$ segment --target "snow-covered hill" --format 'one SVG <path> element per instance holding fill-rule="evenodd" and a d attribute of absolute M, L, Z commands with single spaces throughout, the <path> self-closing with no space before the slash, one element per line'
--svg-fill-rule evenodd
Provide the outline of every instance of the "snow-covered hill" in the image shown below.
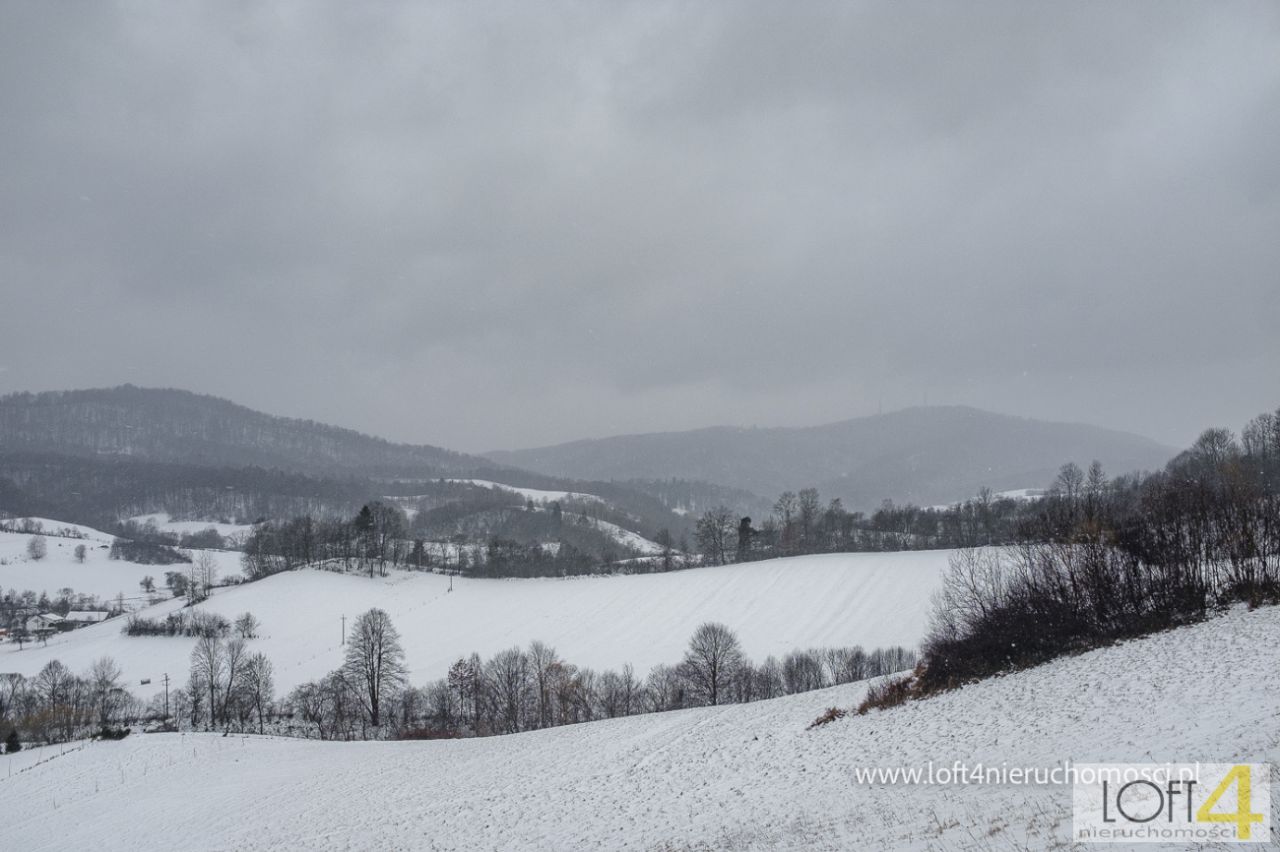
<path fill-rule="evenodd" d="M 1069 762 L 1280 762 L 1280 678 L 1275 677 L 1274 642 L 1280 634 L 1280 607 L 1234 612 L 1210 622 L 1074 657 L 907 706 L 805 730 L 825 706 L 855 703 L 866 686 L 857 684 L 758 703 L 633 717 L 488 739 L 452 741 L 340 743 L 211 735 L 137 735 L 58 754 L 59 746 L 6 757 L 13 774 L 0 770 L 0 801 L 6 845 L 32 852 L 86 847 L 105 850 L 622 849 L 990 850 L 1068 848 L 1072 792 L 1065 786 L 917 786 L 858 783 L 856 768 L 969 765 L 1051 768 Z M 1280 785 L 1272 781 L 1273 821 Z"/>
<path fill-rule="evenodd" d="M 565 579 L 482 580 L 454 578 L 430 574 L 398 572 L 376 579 L 309 569 L 217 591 L 203 607 L 231 618 L 249 610 L 260 620 L 262 636 L 251 644 L 274 661 L 277 688 L 282 692 L 337 668 L 342 658 L 342 622 L 374 606 L 386 610 L 401 633 L 415 684 L 444 676 L 450 663 L 473 650 L 485 656 L 538 639 L 553 645 L 567 660 L 584 666 L 616 668 L 630 662 L 642 676 L 655 664 L 677 662 L 695 628 L 704 621 L 718 620 L 737 630 L 747 653 L 757 660 L 804 647 L 830 645 L 915 646 L 924 634 L 930 595 L 947 563 L 948 551 L 908 553 L 825 555 L 653 574 Z M 0 647 L 0 670 L 33 674 L 55 657 L 79 672 L 103 654 L 114 657 L 134 684 L 143 678 L 186 677 L 193 639 L 123 636 L 116 622 L 51 637 L 47 646 Z M 142 614 L 156 616 L 180 607 L 181 601 L 169 601 Z"/>
<path fill-rule="evenodd" d="M 448 482 L 462 483 L 487 488 L 510 492 L 519 495 L 532 502 L 545 504 L 550 502 L 575 500 L 585 502 L 604 502 L 601 498 L 595 495 L 586 493 L 561 490 L 557 491 L 514 486 L 490 480 L 476 479 L 449 479 Z"/>
<path fill-rule="evenodd" d="M 604 533 L 620 545 L 636 551 L 645 556 L 655 556 L 663 553 L 664 548 L 655 542 L 645 538 L 639 534 L 611 522 L 582 515 L 569 515 L 574 521 L 594 528 Z"/>
<path fill-rule="evenodd" d="M 0 531 L 0 590 L 46 592 L 51 598 L 60 589 L 70 587 L 77 593 L 94 595 L 105 601 L 121 595 L 129 607 L 143 605 L 139 583 L 146 576 L 152 576 L 158 586 L 162 585 L 164 572 L 185 566 L 144 565 L 108 558 L 113 535 L 91 528 L 48 519 L 31 518 L 5 522 L 11 525 L 37 521 L 42 527 L 47 553 L 43 559 L 33 560 L 28 557 L 26 548 L 33 534 Z M 222 551 L 209 551 L 217 562 L 220 576 L 238 575 L 240 554 Z M 74 557 L 78 545 L 85 545 L 86 555 L 83 564 Z M 73 533 L 79 537 L 65 537 L 58 532 Z"/>

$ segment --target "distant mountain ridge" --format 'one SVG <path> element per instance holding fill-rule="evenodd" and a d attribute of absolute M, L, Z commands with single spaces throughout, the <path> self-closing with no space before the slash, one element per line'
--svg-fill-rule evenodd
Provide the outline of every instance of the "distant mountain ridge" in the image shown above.
<path fill-rule="evenodd" d="M 471 474 L 501 469 L 494 461 L 431 446 L 398 444 L 350 430 L 309 421 L 270 415 L 218 398 L 175 389 L 149 389 L 126 385 L 115 388 L 15 394 L 0 397 L 0 449 L 136 459 L 209 466 L 258 467 L 322 476 L 413 477 Z"/>
<path fill-rule="evenodd" d="M 215 397 L 171 389 L 148 389 L 127 385 L 116 388 L 16 394 L 0 397 L 0 515 L 39 515 L 108 526 L 125 517 L 162 511 L 183 519 L 240 518 L 285 518 L 303 514 L 352 513 L 364 502 L 416 495 L 433 500 L 432 509 L 449 505 L 448 520 L 475 530 L 488 527 L 492 500 L 440 480 L 489 480 L 512 487 L 586 493 L 600 499 L 596 520 L 651 539 L 665 528 L 678 539 L 692 532 L 692 518 L 670 510 L 660 497 L 615 483 L 573 481 L 506 467 L 488 459 L 425 445 L 397 444 L 348 429 L 267 414 Z M 500 513 L 495 529 L 510 530 L 513 524 Z"/>
<path fill-rule="evenodd" d="M 1160 468 L 1178 451 L 1139 435 L 1082 424 L 1048 422 L 994 413 L 963 406 L 919 407 L 813 427 L 750 428 L 713 427 L 691 431 L 626 435 L 531 449 L 485 453 L 494 461 L 550 475 L 597 480 L 668 479 L 704 480 L 771 498 L 784 490 L 816 486 L 824 497 L 841 497 L 851 509 L 870 509 L 885 499 L 928 505 L 968 498 L 984 487 L 1000 490 L 1047 485 L 1064 462 L 1075 461 L 1083 466 L 1096 458 L 1110 474 Z"/>

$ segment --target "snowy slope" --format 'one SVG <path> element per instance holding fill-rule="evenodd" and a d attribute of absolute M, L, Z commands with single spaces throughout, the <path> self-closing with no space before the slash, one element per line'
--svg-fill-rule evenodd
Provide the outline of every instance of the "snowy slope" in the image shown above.
<path fill-rule="evenodd" d="M 1280 679 L 1261 670 L 1280 633 L 1280 609 L 1239 610 L 1210 622 L 1074 657 L 884 713 L 854 717 L 808 732 L 805 725 L 829 705 L 850 705 L 864 692 L 861 683 L 754 704 L 641 716 L 488 739 L 455 741 L 342 743 L 210 735 L 136 735 L 117 743 L 94 743 L 60 756 L 57 747 L 14 755 L 11 778 L 0 767 L 0 812 L 5 813 L 5 844 L 32 852 L 82 847 L 107 850 L 644 849 L 984 850 L 1065 848 L 1072 818 L 1069 786 L 872 786 L 854 781 L 854 768 L 938 765 L 1053 767 L 1063 762 L 1280 762 Z M 1273 821 L 1280 785 L 1272 781 Z"/>
<path fill-rule="evenodd" d="M 47 556 L 39 562 L 28 558 L 26 548 L 32 534 L 0 532 L 0 590 L 47 592 L 52 598 L 60 588 L 70 587 L 77 593 L 94 595 L 105 601 L 122 594 L 128 607 L 143 605 L 139 583 L 146 576 L 153 576 L 158 586 L 162 585 L 164 570 L 173 570 L 179 566 L 145 565 L 109 559 L 109 548 L 114 536 L 92 528 L 48 519 L 25 519 L 41 522 L 45 531 Z M 220 577 L 240 573 L 238 552 L 209 551 L 218 563 Z M 75 548 L 82 543 L 86 548 L 86 561 L 80 564 L 74 557 Z M 58 537 L 53 532 L 72 529 L 83 538 Z"/>
<path fill-rule="evenodd" d="M 450 479 L 449 482 L 468 484 L 515 493 L 535 503 L 548 503 L 556 501 L 576 500 L 594 502 L 604 502 L 599 496 L 578 492 L 545 490 L 513 486 L 488 480 L 476 479 Z"/>
<path fill-rule="evenodd" d="M 140 524 L 153 522 L 159 531 L 173 533 L 180 535 L 198 533 L 213 527 L 222 537 L 240 537 L 247 536 L 253 529 L 252 524 L 244 524 L 226 523 L 211 521 L 181 521 L 173 520 L 171 515 L 165 512 L 135 516 L 129 519 Z"/>
<path fill-rule="evenodd" d="M 575 521 L 594 528 L 605 534 L 619 544 L 634 550 L 645 556 L 653 556 L 662 554 L 664 550 L 662 546 L 634 532 L 611 522 L 582 515 L 570 515 Z"/>
<path fill-rule="evenodd" d="M 747 653 L 758 660 L 808 646 L 861 644 L 866 647 L 896 644 L 915 646 L 924 634 L 929 597 L 947 563 L 947 551 L 813 556 L 658 574 L 560 579 L 482 580 L 455 578 L 451 594 L 447 576 L 400 572 L 376 579 L 310 569 L 278 575 L 259 582 L 219 590 L 205 606 L 230 618 L 249 610 L 262 622 L 262 637 L 251 644 L 274 661 L 277 688 L 282 692 L 337 668 L 342 658 L 341 623 L 374 606 L 387 610 L 401 634 L 414 683 L 443 677 L 450 662 L 475 650 L 484 656 L 537 639 L 553 644 L 567 660 L 584 666 L 618 668 L 629 661 L 641 675 L 658 663 L 677 663 L 689 638 L 700 622 L 718 620 L 737 630 Z M 122 636 L 119 625 L 109 623 L 53 637 L 46 646 L 0 647 L 0 670 L 33 674 L 55 657 L 79 672 L 104 653 L 116 658 L 132 682 L 163 675 L 186 676 L 193 639 Z M 151 614 L 162 614 L 182 604 L 177 601 L 158 605 Z"/>
<path fill-rule="evenodd" d="M 0 586 L 5 590 L 47 592 L 52 598 L 59 589 L 69 587 L 78 593 L 92 594 L 106 602 L 122 594 L 128 607 L 142 606 L 144 602 L 139 583 L 146 576 L 151 576 L 162 593 L 164 571 L 184 569 L 186 565 L 146 565 L 108 559 L 109 545 L 80 540 L 48 537 L 47 542 L 48 555 L 40 561 L 29 560 L 25 551 L 30 535 L 0 534 Z M 240 553 L 227 551 L 201 551 L 212 554 L 218 565 L 218 577 L 240 574 Z M 85 563 L 78 563 L 74 557 L 74 547 L 85 543 L 87 550 Z M 8 649 L 0 644 L 0 655 Z"/>
<path fill-rule="evenodd" d="M 31 534 L 0 531 L 0 590 L 47 592 L 52 598 L 59 589 L 69 587 L 78 593 L 94 595 L 105 601 L 122 594 L 128 607 L 138 607 L 144 604 L 139 584 L 144 577 L 152 576 L 158 588 L 163 585 L 164 572 L 185 567 L 180 565 L 147 565 L 109 559 L 109 548 L 115 536 L 90 527 L 40 517 L 4 521 L 9 524 L 35 521 L 42 525 L 48 554 L 41 560 L 30 560 L 26 550 Z M 200 551 L 210 553 L 218 565 L 218 576 L 222 578 L 241 575 L 239 552 L 226 551 Z M 82 543 L 86 548 L 86 560 L 80 564 L 74 557 L 75 548 Z M 82 536 L 78 538 L 58 536 L 54 533 L 70 531 Z"/>
<path fill-rule="evenodd" d="M 20 518 L 5 518 L 0 524 L 7 528 L 24 528 L 30 525 L 35 525 L 39 527 L 42 533 L 49 537 L 64 536 L 77 536 L 83 539 L 96 542 L 110 544 L 113 539 L 112 535 L 90 527 L 46 518 L 34 517 L 24 517 Z"/>
<path fill-rule="evenodd" d="M 146 566 L 108 559 L 110 537 L 104 542 L 99 540 L 46 537 L 47 556 L 37 562 L 27 557 L 26 550 L 30 535 L 0 532 L 0 588 L 44 592 L 52 596 L 61 588 L 70 587 L 79 593 L 93 594 L 105 600 L 122 593 L 127 599 L 140 595 L 139 583 L 144 576 L 164 576 L 160 566 Z M 74 559 L 74 548 L 83 544 L 86 548 L 86 559 L 82 565 Z"/>

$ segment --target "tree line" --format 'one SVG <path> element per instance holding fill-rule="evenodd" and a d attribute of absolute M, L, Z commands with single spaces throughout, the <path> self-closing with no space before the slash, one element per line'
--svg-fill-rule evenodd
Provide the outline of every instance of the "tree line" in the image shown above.
<path fill-rule="evenodd" d="M 839 497 L 824 502 L 816 488 L 805 488 L 798 492 L 784 491 L 773 504 L 771 513 L 757 526 L 750 517 L 740 517 L 723 505 L 705 511 L 696 522 L 696 540 L 699 553 L 708 564 L 729 564 L 790 556 L 843 552 L 878 552 L 965 547 L 996 544 L 1016 540 L 1027 502 L 1008 497 L 998 497 L 985 488 L 975 498 L 945 507 L 921 507 L 887 500 L 874 512 L 849 511 Z"/>
<path fill-rule="evenodd" d="M 388 569 L 439 571 L 474 577 L 528 577 L 584 575 L 608 570 L 615 557 L 635 555 L 593 525 L 591 516 L 565 512 L 558 501 L 542 507 L 503 498 L 497 504 L 484 504 L 483 518 L 475 519 L 475 507 L 454 502 L 436 508 L 433 524 L 439 525 L 447 514 L 453 533 L 442 541 L 423 537 L 419 513 L 411 523 L 402 508 L 378 500 L 365 505 L 352 517 L 299 516 L 285 521 L 270 521 L 256 524 L 244 543 L 242 561 L 245 575 L 252 580 L 310 565 L 326 566 L 370 576 L 386 576 Z"/>
<path fill-rule="evenodd" d="M 1239 439 L 1225 429 L 1209 429 L 1161 472 L 1107 481 L 1096 468 L 1087 473 L 1071 464 L 1063 468 L 1050 494 L 1023 521 L 1024 540 L 1006 547 L 962 550 L 955 554 L 932 613 L 931 628 L 916 676 L 893 693 L 895 700 L 936 692 L 1006 670 L 1038 664 L 1064 654 L 1201 620 L 1216 608 L 1240 602 L 1253 606 L 1280 603 L 1280 415 L 1267 413 L 1249 422 Z"/>
<path fill-rule="evenodd" d="M 145 710 L 140 701 L 122 686 L 122 671 L 110 657 L 102 657 L 94 662 L 84 674 L 77 674 L 58 660 L 49 661 L 34 677 L 28 678 L 16 673 L 0 673 L 0 734 L 4 734 L 8 751 L 14 751 L 24 743 L 56 743 L 101 733 L 111 726 L 136 722 L 144 716 Z"/>
<path fill-rule="evenodd" d="M 515 646 L 484 660 L 474 653 L 455 662 L 446 676 L 419 688 L 409 685 L 398 635 L 385 612 L 373 609 L 359 618 L 344 666 L 319 680 L 296 687 L 284 703 L 292 715 L 290 732 L 326 739 L 355 739 L 372 737 L 437 738 L 497 735 L 601 719 L 691 707 L 755 701 L 845 683 L 911 668 L 915 663 L 914 653 L 901 648 L 877 649 L 869 653 L 855 647 L 800 650 L 756 664 L 746 657 L 735 633 L 723 624 L 707 623 L 697 628 L 681 662 L 656 667 L 642 678 L 628 665 L 618 670 L 598 671 L 566 661 L 552 647 L 534 640 L 526 650 Z"/>
<path fill-rule="evenodd" d="M 1280 412 L 1261 414 L 1246 425 L 1238 439 L 1226 429 L 1208 429 L 1191 449 L 1170 461 L 1165 470 L 1154 473 L 1129 473 L 1111 479 L 1096 460 L 1085 470 L 1073 462 L 1066 463 L 1041 494 L 1028 498 L 1001 497 L 984 488 L 976 497 L 949 506 L 923 507 L 886 501 L 871 514 L 847 510 L 838 498 L 824 502 L 815 488 L 784 492 L 774 503 L 771 514 L 758 525 L 720 505 L 703 513 L 696 524 L 697 549 L 707 563 L 720 564 L 816 553 L 968 548 L 1071 540 L 1079 522 L 1096 523 L 1105 511 L 1107 522 L 1119 529 L 1142 530 L 1157 525 L 1156 492 L 1167 502 L 1183 504 L 1185 516 L 1197 518 L 1190 530 L 1203 540 L 1214 512 L 1233 514 L 1234 520 L 1218 519 L 1215 523 L 1234 523 L 1241 535 L 1231 538 L 1248 552 L 1257 534 L 1269 538 L 1269 529 L 1243 530 L 1244 514 L 1265 512 L 1278 475 Z"/>
<path fill-rule="evenodd" d="M 236 621 L 234 637 L 225 629 L 197 632 L 186 683 L 144 704 L 122 686 L 121 669 L 108 657 L 95 662 L 88 672 L 79 677 L 55 660 L 34 677 L 0 674 L 0 735 L 7 729 L 18 742 L 59 742 L 146 720 L 171 728 L 286 734 L 329 739 L 404 738 L 443 738 L 497 735 L 601 719 L 686 708 L 763 700 L 910 669 L 916 663 L 914 652 L 898 647 L 865 651 L 858 647 L 798 649 L 779 659 L 771 656 L 756 665 L 746 656 L 735 633 L 723 624 L 705 623 L 695 631 L 680 662 L 657 666 L 641 679 L 629 664 L 618 670 L 599 671 L 567 661 L 542 641 L 504 650 L 484 661 L 474 653 L 455 662 L 444 677 L 418 688 L 410 684 L 399 634 L 385 611 L 373 608 L 355 619 L 341 666 L 318 681 L 302 684 L 277 701 L 271 661 L 250 646 L 259 624 L 247 613 Z"/>

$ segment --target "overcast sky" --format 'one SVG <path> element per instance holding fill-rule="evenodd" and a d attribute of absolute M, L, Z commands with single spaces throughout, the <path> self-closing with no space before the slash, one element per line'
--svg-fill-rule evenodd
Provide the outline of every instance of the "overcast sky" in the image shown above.
<path fill-rule="evenodd" d="M 1245 3 L 465 3 L 54 3 L 0 2 L 0 392 L 117 385 L 172 386 L 220 395 L 273 413 L 313 418 L 400 439 L 474 451 L 714 424 L 809 425 L 921 403 L 963 403 L 1021 415 L 1102 423 L 1184 445 L 1205 425 L 1232 426 L 1280 403 L 1280 3 Z"/>

